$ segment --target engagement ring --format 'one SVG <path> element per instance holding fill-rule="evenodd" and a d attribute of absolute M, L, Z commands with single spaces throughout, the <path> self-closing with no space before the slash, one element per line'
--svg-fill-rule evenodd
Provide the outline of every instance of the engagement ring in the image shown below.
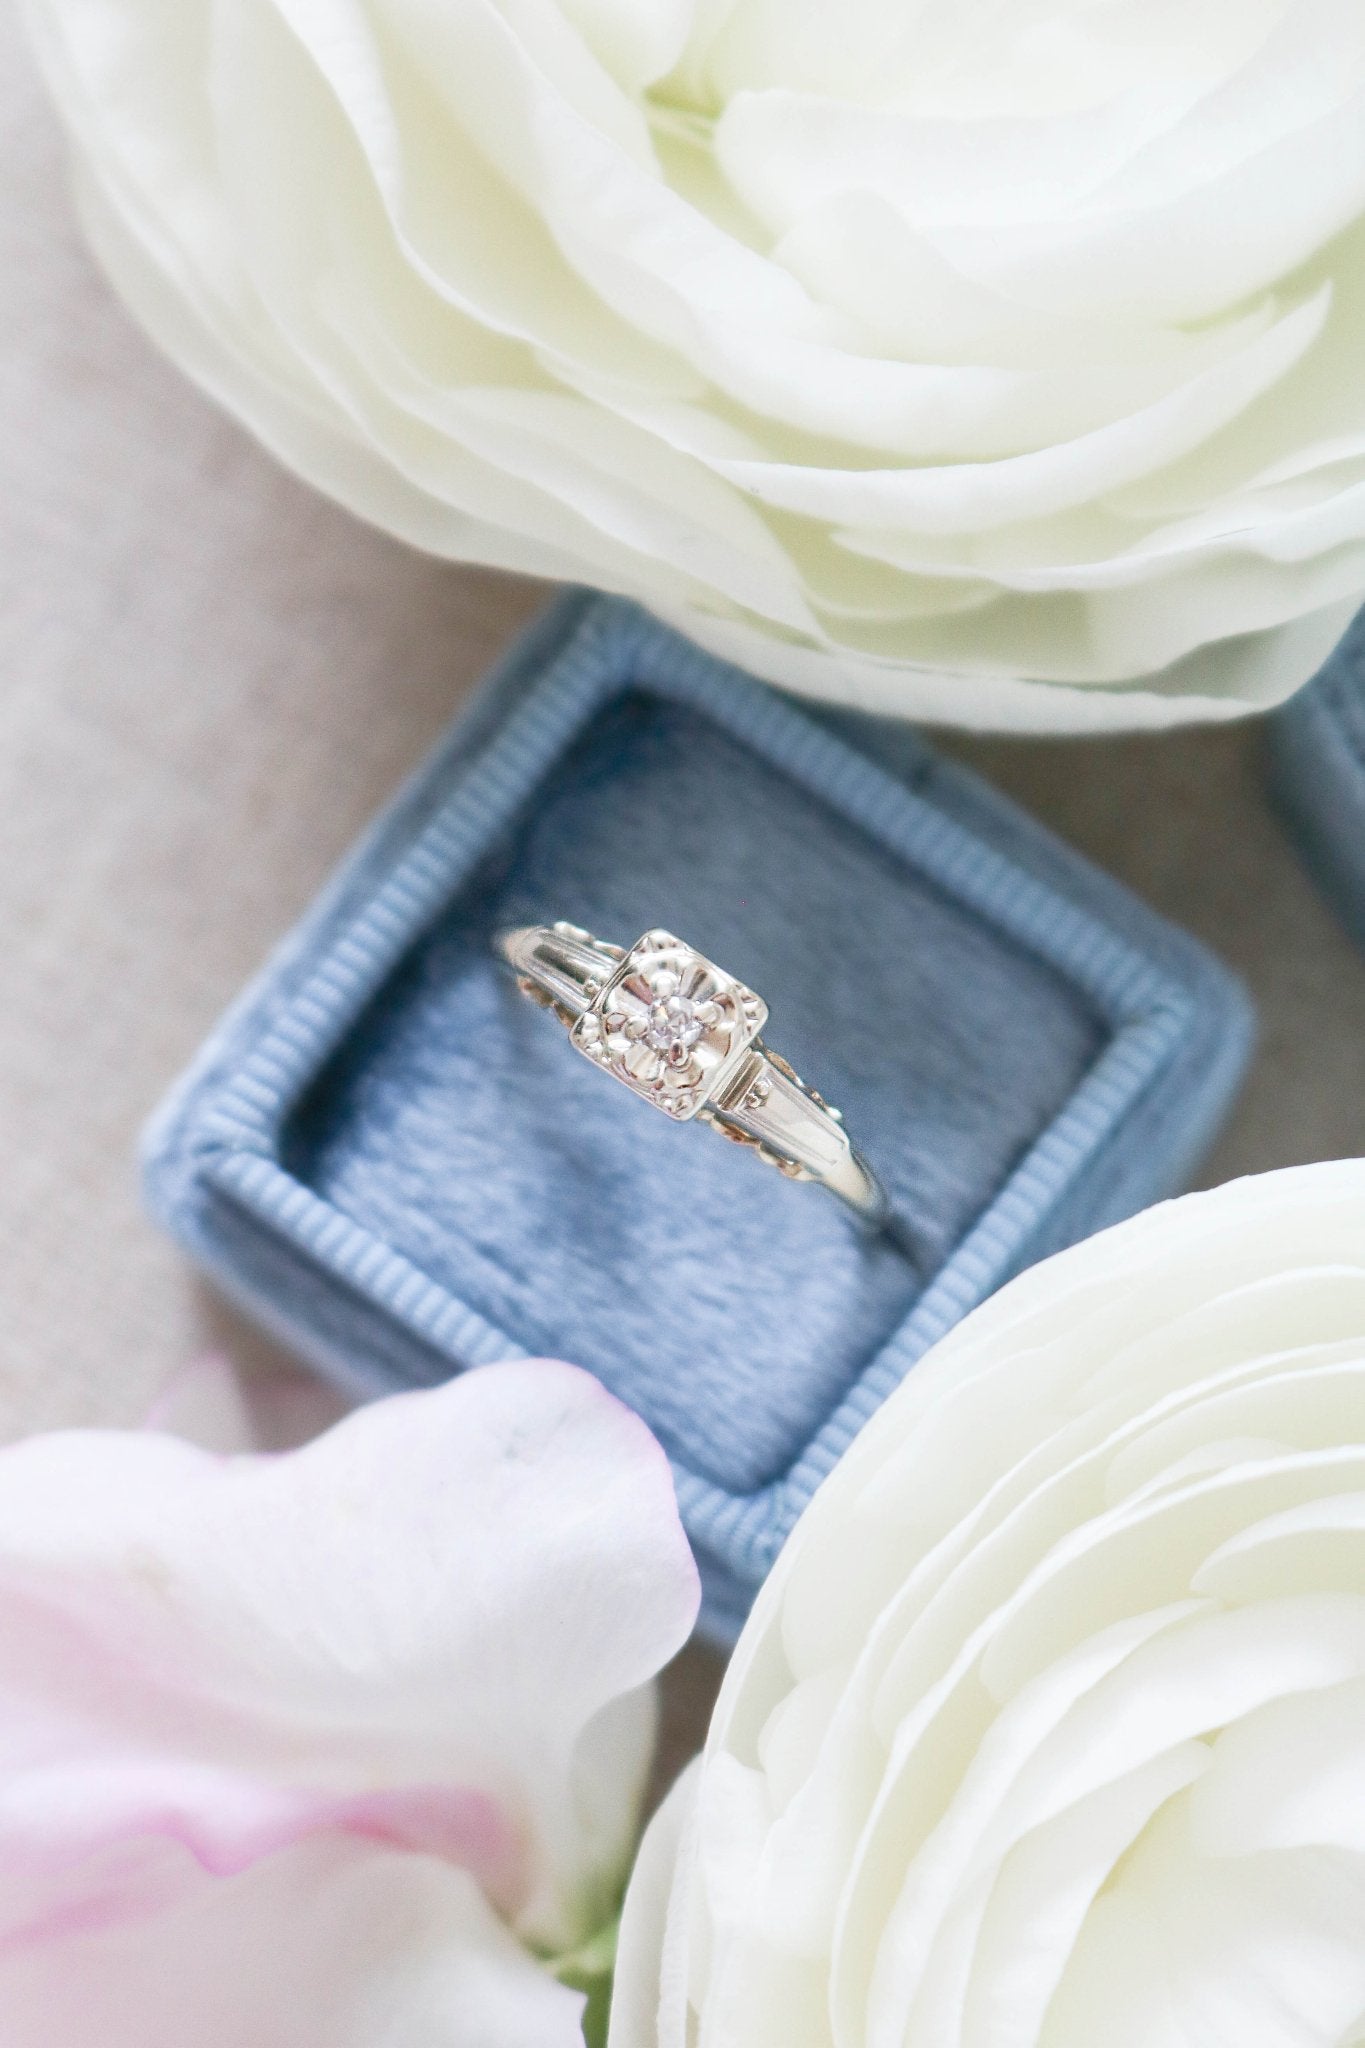
<path fill-rule="evenodd" d="M 566 922 L 508 930 L 496 942 L 524 993 L 556 1015 L 580 1053 L 676 1122 L 699 1120 L 755 1152 L 791 1180 L 818 1182 L 847 1203 L 867 1224 L 880 1225 L 887 1217 L 886 1199 L 875 1177 L 850 1143 L 836 1111 L 760 1039 L 769 1011 L 759 995 L 666 930 L 652 929 L 627 951 Z"/>

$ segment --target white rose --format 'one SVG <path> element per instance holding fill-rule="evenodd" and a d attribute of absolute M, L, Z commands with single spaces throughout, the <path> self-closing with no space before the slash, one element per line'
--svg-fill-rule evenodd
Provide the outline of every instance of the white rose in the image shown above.
<path fill-rule="evenodd" d="M 741 1639 L 703 1758 L 653 1824 L 627 1898 L 611 2048 L 1225 2048 L 1356 2048 L 1365 2038 L 1365 1161 L 1280 1172 L 1156 1209 L 1035 1268 L 968 1319 L 915 1369 L 834 1472 L 795 1531 Z"/>
<path fill-rule="evenodd" d="M 1156 725 L 1274 702 L 1307 678 L 1365 585 L 1365 18 L 1360 0 L 842 0 L 29 0 L 48 73 L 77 145 L 88 224 L 113 276 L 162 344 L 290 463 L 370 519 L 435 552 L 627 592 L 723 654 L 799 690 L 922 717 L 998 727 Z"/>

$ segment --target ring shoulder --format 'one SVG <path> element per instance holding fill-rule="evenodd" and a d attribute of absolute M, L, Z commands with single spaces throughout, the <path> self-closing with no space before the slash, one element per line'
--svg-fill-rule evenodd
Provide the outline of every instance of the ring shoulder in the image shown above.
<path fill-rule="evenodd" d="M 839 1115 L 816 1091 L 803 1082 L 788 1062 L 758 1039 L 725 1089 L 709 1106 L 710 1118 L 729 1135 L 772 1153 L 774 1163 L 791 1178 L 824 1180 L 844 1166 L 852 1152 Z"/>
<path fill-rule="evenodd" d="M 551 926 L 522 926 L 499 933 L 496 947 L 516 974 L 519 989 L 542 1007 L 554 1011 L 565 1024 L 572 1025 L 584 1013 L 624 956 L 624 951 L 563 920 Z"/>

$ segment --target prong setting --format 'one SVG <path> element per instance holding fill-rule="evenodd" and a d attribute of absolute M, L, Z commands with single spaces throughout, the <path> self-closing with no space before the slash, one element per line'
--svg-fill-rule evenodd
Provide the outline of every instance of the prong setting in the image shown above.
<path fill-rule="evenodd" d="M 627 952 L 605 986 L 593 992 L 589 1006 L 570 1033 L 578 1049 L 677 1122 L 694 1118 L 730 1079 L 768 1016 L 766 1006 L 752 991 L 669 932 L 656 927 Z"/>

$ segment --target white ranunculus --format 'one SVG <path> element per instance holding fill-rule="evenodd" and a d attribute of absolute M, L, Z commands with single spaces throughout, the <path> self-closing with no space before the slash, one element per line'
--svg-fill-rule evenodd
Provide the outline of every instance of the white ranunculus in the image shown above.
<path fill-rule="evenodd" d="M 1156 1209 L 1035 1268 L 970 1317 L 925 1360 L 868 1426 L 798 1525 L 742 1637 L 700 1766 L 684 1779 L 648 1835 L 627 1901 L 611 2048 L 1295 2048 L 1356 2048 L 1365 2038 L 1365 1161 L 1280 1172 Z"/>
<path fill-rule="evenodd" d="M 29 0 L 46 68 L 75 140 L 92 235 L 128 299 L 172 354 L 296 468 L 371 519 L 436 552 L 631 593 L 713 648 L 795 689 L 964 724 L 1082 729 L 1224 715 L 1278 699 L 1305 679 L 1365 585 L 1365 17 L 1361 0 L 134 0 Z"/>

